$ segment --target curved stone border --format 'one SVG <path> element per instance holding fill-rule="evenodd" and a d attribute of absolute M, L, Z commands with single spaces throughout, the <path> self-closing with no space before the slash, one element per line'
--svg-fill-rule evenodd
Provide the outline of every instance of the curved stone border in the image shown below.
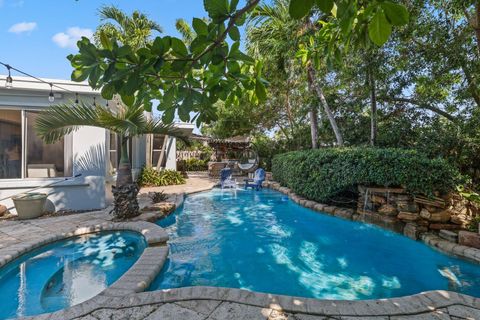
<path fill-rule="evenodd" d="M 344 208 L 322 204 L 302 197 L 297 195 L 287 187 L 282 187 L 279 183 L 272 181 L 265 181 L 264 186 L 280 192 L 289 196 L 291 200 L 300 205 L 320 213 L 324 213 L 341 218 L 354 221 L 359 221 L 360 215 L 355 213 L 353 209 Z M 456 256 L 476 263 L 480 263 L 480 249 L 465 246 L 450 242 L 439 237 L 432 233 L 424 233 L 420 235 L 420 240 L 431 247 L 444 253 Z M 369 222 L 386 229 L 399 233 L 395 228 L 390 228 L 381 222 L 373 221 L 369 221 Z"/>
<path fill-rule="evenodd" d="M 169 235 L 160 227 L 155 224 L 143 221 L 136 221 L 134 222 L 114 222 L 95 225 L 78 227 L 71 231 L 52 235 L 42 238 L 41 240 L 29 241 L 17 244 L 10 247 L 1 258 L 0 263 L 0 267 L 18 258 L 22 255 L 47 244 L 77 236 L 105 231 L 133 231 L 142 234 L 148 245 L 139 258 L 130 269 L 125 272 L 118 280 L 94 297 L 77 305 L 52 313 L 23 318 L 21 319 L 40 318 L 50 319 L 52 317 L 58 319 L 74 318 L 73 315 L 82 314 L 90 310 L 95 310 L 103 300 L 113 297 L 119 297 L 143 291 L 148 287 L 155 277 L 160 271 L 168 255 L 168 248 L 166 244 Z"/>
<path fill-rule="evenodd" d="M 343 319 L 349 317 L 355 318 L 360 317 L 388 317 L 397 316 L 403 319 L 410 319 L 423 316 L 427 316 L 437 311 L 454 309 L 458 312 L 469 313 L 468 308 L 480 313 L 480 299 L 448 291 L 431 291 L 405 297 L 388 299 L 348 301 L 342 300 L 323 300 L 259 293 L 238 289 L 198 286 L 139 293 L 123 297 L 117 297 L 96 301 L 96 307 L 85 309 L 77 309 L 75 313 L 61 314 L 54 314 L 50 317 L 36 317 L 36 319 L 72 319 L 77 317 L 86 316 L 95 311 L 103 309 L 121 310 L 127 308 L 131 308 L 168 303 L 175 303 L 181 306 L 188 304 L 199 309 L 207 307 L 210 314 L 217 313 L 221 315 L 218 319 L 241 319 L 243 315 L 247 314 L 251 307 L 263 308 L 262 310 L 269 314 L 294 314 L 296 318 L 302 315 L 308 317 L 315 316 L 334 317 L 339 316 Z M 230 308 L 232 304 L 239 304 L 240 308 Z M 212 301 L 217 302 L 212 306 L 208 306 Z M 232 309 L 237 313 L 231 315 Z"/>

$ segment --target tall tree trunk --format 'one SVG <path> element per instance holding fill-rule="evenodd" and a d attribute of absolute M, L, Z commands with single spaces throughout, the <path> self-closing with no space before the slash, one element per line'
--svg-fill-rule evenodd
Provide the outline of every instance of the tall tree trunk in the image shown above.
<path fill-rule="evenodd" d="M 377 105 L 375 77 L 372 71 L 372 67 L 371 65 L 367 65 L 367 76 L 369 87 L 370 93 L 371 115 L 371 124 L 370 143 L 371 147 L 376 145 L 377 135 Z"/>
<path fill-rule="evenodd" d="M 316 94 L 320 101 L 323 107 L 331 125 L 335 135 L 338 146 L 343 146 L 344 142 L 343 141 L 343 137 L 331 110 L 330 109 L 323 92 L 323 90 L 319 84 L 315 69 L 313 67 L 310 63 L 307 67 L 307 71 L 309 86 L 311 91 Z"/>
<path fill-rule="evenodd" d="M 318 147 L 317 140 L 318 142 L 318 112 L 317 107 L 316 105 L 312 103 L 310 113 L 311 136 L 312 144 L 312 149 L 317 149 Z"/>
<path fill-rule="evenodd" d="M 121 153 L 120 162 L 118 166 L 117 175 L 116 186 L 121 187 L 133 183 L 132 172 L 130 161 L 128 153 L 128 146 L 129 138 L 125 137 L 121 137 L 120 151 Z"/>

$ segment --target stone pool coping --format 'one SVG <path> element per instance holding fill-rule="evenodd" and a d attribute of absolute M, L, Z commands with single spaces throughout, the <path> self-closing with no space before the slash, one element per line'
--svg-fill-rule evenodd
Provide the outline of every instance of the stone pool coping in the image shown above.
<path fill-rule="evenodd" d="M 353 221 L 361 221 L 360 215 L 356 213 L 354 209 L 344 208 L 331 205 L 322 204 L 312 200 L 309 200 L 296 194 L 289 188 L 280 186 L 280 183 L 273 181 L 267 181 L 263 183 L 265 187 L 278 191 L 286 195 L 288 195 L 291 200 L 300 205 L 318 212 Z M 480 249 L 457 244 L 441 238 L 433 233 L 422 233 L 420 236 L 420 240 L 431 247 L 445 253 L 459 257 L 476 263 L 480 263 Z M 383 228 L 396 232 L 396 231 L 386 227 L 383 223 L 374 223 L 377 221 L 370 221 L 364 223 L 373 223 Z"/>
<path fill-rule="evenodd" d="M 90 315 L 99 311 L 105 316 L 118 310 L 122 311 L 132 307 L 138 312 L 141 307 L 173 304 L 184 307 L 204 316 L 199 318 L 194 313 L 180 318 L 184 320 L 197 319 L 240 319 L 256 310 L 258 317 L 245 317 L 255 319 L 287 319 L 290 315 L 294 315 L 293 319 L 322 319 L 339 316 L 343 319 L 395 319 L 414 319 L 418 317 L 425 319 L 450 319 L 450 317 L 438 317 L 442 314 L 456 316 L 469 316 L 480 315 L 480 299 L 448 291 L 431 291 L 404 297 L 387 299 L 350 301 L 342 300 L 321 300 L 253 292 L 245 290 L 229 288 L 197 286 L 138 293 L 119 297 L 100 296 L 87 302 L 56 313 L 40 315 L 33 318 L 40 320 L 53 320 L 82 318 L 87 319 L 100 319 Z M 175 313 L 171 313 L 169 318 L 163 317 L 153 317 L 148 319 L 181 319 L 175 317 Z M 219 317 L 205 317 L 205 309 L 211 309 L 206 312 L 211 315 L 216 312 Z M 222 310 L 222 305 L 229 306 Z M 216 302 L 212 307 L 212 302 Z"/>

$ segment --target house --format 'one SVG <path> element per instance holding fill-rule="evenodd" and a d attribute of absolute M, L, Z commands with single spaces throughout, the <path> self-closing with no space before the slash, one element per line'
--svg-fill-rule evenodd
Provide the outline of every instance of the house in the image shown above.
<path fill-rule="evenodd" d="M 119 158 L 117 136 L 105 129 L 92 127 L 83 127 L 54 144 L 47 145 L 36 135 L 34 125 L 38 112 L 52 104 L 75 103 L 76 99 L 86 102 L 115 105 L 114 103 L 105 101 L 98 91 L 94 91 L 85 83 L 80 83 L 63 80 L 47 79 L 38 80 L 27 77 L 15 77 L 11 88 L 4 87 L 6 76 L 0 76 L 0 203 L 14 211 L 11 196 L 53 183 L 59 182 L 53 186 L 39 189 L 36 192 L 44 192 L 49 194 L 47 205 L 49 210 L 92 210 L 106 207 L 111 201 L 111 185 L 115 180 L 115 173 Z M 155 135 L 135 138 L 129 147 L 133 170 L 136 175 L 149 160 L 154 168 L 158 166 L 169 169 L 176 169 L 176 138 Z M 194 128 L 192 124 L 176 124 L 176 126 L 187 133 L 191 133 Z M 81 174 L 77 179 L 72 177 Z M 51 89 L 50 83 L 54 85 Z"/>

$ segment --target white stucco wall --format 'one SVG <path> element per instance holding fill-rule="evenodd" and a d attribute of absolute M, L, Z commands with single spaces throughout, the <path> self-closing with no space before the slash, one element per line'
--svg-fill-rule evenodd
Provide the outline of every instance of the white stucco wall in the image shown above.
<path fill-rule="evenodd" d="M 84 127 L 71 134 L 72 144 L 65 149 L 65 157 L 72 157 L 72 169 L 73 175 L 82 174 L 81 177 L 67 181 L 63 178 L 36 178 L 14 179 L 0 179 L 0 199 L 4 198 L 55 182 L 61 182 L 54 186 L 40 189 L 35 191 L 49 194 L 47 205 L 47 210 L 89 210 L 103 208 L 107 206 L 109 199 L 106 190 L 106 183 L 112 183 L 106 175 L 107 156 L 106 143 L 106 130 L 98 128 Z M 28 78 L 14 77 L 14 89 L 6 89 L 0 85 L 0 108 L 35 110 L 40 110 L 51 105 L 47 98 L 50 88 L 47 84 L 39 83 Z M 96 97 L 98 103 L 105 103 L 98 93 L 94 92 L 85 84 L 80 84 L 64 81 L 50 80 L 79 94 L 79 99 L 90 102 Z M 55 94 L 55 104 L 71 103 L 75 98 L 75 94 L 62 92 L 54 88 Z M 6 200 L 0 200 L 0 204 L 6 205 L 13 213 L 14 211 L 12 199 Z M 5 82 L 0 75 L 0 83 Z"/>

